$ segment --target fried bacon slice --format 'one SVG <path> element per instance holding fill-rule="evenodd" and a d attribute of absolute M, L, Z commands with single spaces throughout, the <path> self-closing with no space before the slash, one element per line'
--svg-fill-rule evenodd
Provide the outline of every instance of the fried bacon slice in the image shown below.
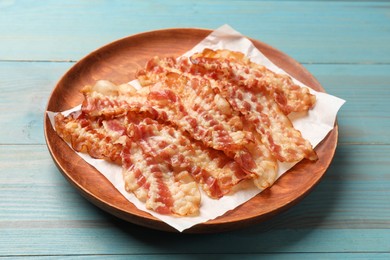
<path fill-rule="evenodd" d="M 215 149 L 221 150 L 234 159 L 245 171 L 257 176 L 256 180 L 263 180 L 260 182 L 255 182 L 259 188 L 264 188 L 269 187 L 275 181 L 276 175 L 276 160 L 267 150 L 261 142 L 254 136 L 252 131 L 243 130 L 243 119 L 240 113 L 234 110 L 224 97 L 215 92 L 207 79 L 192 77 L 188 77 L 176 67 L 176 59 L 170 58 L 161 59 L 156 57 L 148 61 L 145 69 L 138 72 L 137 77 L 142 85 L 152 89 L 157 86 L 161 86 L 161 82 L 166 82 L 163 88 L 176 95 L 175 100 L 181 100 L 184 110 L 179 106 L 180 110 L 185 111 L 186 114 L 192 115 L 190 125 L 179 125 L 191 134 L 195 139 L 200 140 Z M 222 145 L 218 145 L 217 139 L 210 139 L 210 134 L 212 138 L 218 137 Z M 197 131 L 207 134 L 205 136 L 199 135 Z M 178 103 L 170 102 L 170 104 L 176 105 Z M 242 133 L 246 133 L 242 140 Z M 203 131 L 202 126 L 207 130 Z"/>
<path fill-rule="evenodd" d="M 125 119 L 113 119 L 105 120 L 100 118 L 99 120 L 89 118 L 82 112 L 72 113 L 66 117 L 59 113 L 55 118 L 55 124 L 57 133 L 65 140 L 69 142 L 76 151 L 85 152 L 96 158 L 109 160 L 122 164 L 124 181 L 126 190 L 133 193 L 140 201 L 145 202 L 147 208 L 162 214 L 170 214 L 184 216 L 198 214 L 200 205 L 200 195 L 197 184 L 188 172 L 182 167 L 174 167 L 166 161 L 147 152 L 141 143 L 128 135 L 128 129 L 123 123 Z M 141 122 L 142 118 L 134 113 L 131 118 L 131 122 Z"/>
<path fill-rule="evenodd" d="M 283 162 L 290 162 L 299 161 L 304 158 L 312 160 L 316 160 L 317 156 L 309 142 L 303 138 L 300 132 L 294 128 L 291 122 L 274 99 L 274 91 L 264 85 L 258 85 L 255 87 L 243 87 L 242 84 L 237 84 L 236 76 L 222 73 L 217 65 L 212 67 L 214 72 L 223 76 L 222 80 L 208 72 L 207 64 L 200 62 L 196 64 L 189 63 L 187 59 L 181 59 L 177 61 L 171 58 L 162 59 L 154 58 L 148 62 L 147 69 L 139 73 L 141 81 L 152 82 L 163 72 L 171 71 L 176 73 L 179 71 L 190 77 L 197 78 L 208 79 L 213 90 L 227 101 L 235 111 L 242 113 L 248 122 L 254 125 L 256 130 L 261 135 L 261 141 L 272 153 L 274 157 Z M 199 53 L 194 55 L 198 57 Z"/>
<path fill-rule="evenodd" d="M 129 113 L 118 118 L 93 120 L 84 114 L 79 112 L 65 117 L 61 114 L 56 115 L 56 130 L 64 139 L 69 141 L 75 150 L 89 153 L 92 157 L 118 161 L 122 162 L 126 190 L 134 193 L 139 200 L 146 203 L 146 207 L 162 214 L 191 215 L 197 213 L 199 206 L 199 200 L 193 181 L 194 179 L 200 185 L 207 195 L 213 198 L 219 198 L 233 191 L 235 185 L 245 179 L 249 179 L 253 177 L 242 170 L 236 162 L 226 156 L 223 152 L 208 148 L 201 143 L 194 140 L 184 133 L 168 125 L 161 124 L 147 117 L 143 117 L 135 113 Z M 261 179 L 255 176 L 254 183 L 267 183 L 269 179 Z M 71 139 L 68 138 L 71 132 Z"/>
<path fill-rule="evenodd" d="M 123 175 L 125 183 L 125 188 L 128 192 L 132 192 L 140 201 L 145 203 L 146 208 L 161 214 L 171 214 L 181 216 L 196 215 L 199 213 L 200 201 L 200 194 L 196 183 L 187 171 L 174 171 L 170 165 L 148 154 L 135 142 L 130 142 L 124 147 L 122 155 L 123 165 Z"/>
<path fill-rule="evenodd" d="M 145 152 L 155 158 L 159 158 L 170 165 L 175 169 L 184 169 L 189 172 L 194 179 L 198 182 L 210 198 L 219 198 L 232 191 L 233 186 L 240 182 L 241 180 L 250 178 L 251 176 L 247 174 L 231 159 L 221 152 L 207 147 L 200 142 L 192 139 L 185 133 L 176 129 L 169 125 L 159 124 L 157 121 L 147 118 L 140 123 L 136 124 L 129 124 L 129 134 L 132 140 L 138 142 Z"/>
<path fill-rule="evenodd" d="M 190 216 L 199 214 L 201 199 L 198 185 L 209 197 L 217 199 L 225 195 L 234 193 L 239 184 L 251 181 L 261 189 L 271 186 L 276 179 L 277 161 L 286 162 L 294 162 L 306 158 L 313 160 L 318 158 L 309 142 L 302 137 L 300 132 L 295 129 L 287 116 L 292 112 L 305 112 L 315 105 L 315 98 L 308 89 L 299 87 L 290 77 L 277 74 L 258 64 L 253 63 L 241 53 L 224 50 L 215 51 L 206 49 L 188 58 L 153 58 L 136 75 L 143 88 L 137 89 L 128 84 L 116 85 L 107 81 L 99 81 L 94 85 L 83 87 L 84 100 L 81 111 L 64 116 L 60 112 L 55 118 L 55 126 L 57 133 L 77 151 L 87 153 L 94 158 L 104 159 L 121 165 L 126 190 L 132 193 L 150 209 L 159 213 L 177 216 Z"/>
<path fill-rule="evenodd" d="M 125 116 L 109 120 L 112 131 L 125 132 L 128 138 L 122 152 L 123 170 L 123 174 L 126 190 L 134 193 L 139 200 L 145 203 L 146 207 L 161 214 L 170 214 L 182 216 L 195 215 L 199 214 L 200 200 L 200 193 L 196 183 L 185 168 L 183 164 L 174 163 L 174 154 L 169 160 L 154 153 L 157 149 L 162 148 L 163 139 L 154 146 L 150 145 L 148 140 L 154 137 L 152 132 L 139 128 L 145 120 L 151 120 L 141 114 L 129 113 Z M 135 128 L 137 128 L 138 132 L 134 132 Z M 159 124 L 155 122 L 155 126 Z"/>
<path fill-rule="evenodd" d="M 108 123 L 101 120 L 91 120 L 82 112 L 78 111 L 65 116 L 59 112 L 55 117 L 55 128 L 60 137 L 70 144 L 75 151 L 84 153 L 88 153 L 91 157 L 99 159 L 105 159 L 121 165 L 122 160 L 121 155 L 124 140 L 123 133 L 120 133 L 106 130 L 109 128 Z"/>
<path fill-rule="evenodd" d="M 242 113 L 248 121 L 254 126 L 261 137 L 261 140 L 278 160 L 282 162 L 290 162 L 299 161 L 305 158 L 312 160 L 316 160 L 317 156 L 310 143 L 310 142 L 303 138 L 300 132 L 294 128 L 288 117 L 284 115 L 277 104 L 269 100 L 267 93 L 260 90 L 254 91 L 245 91 L 233 85 L 223 86 L 216 84 L 223 95 L 227 97 L 229 102 L 234 108 Z"/>
<path fill-rule="evenodd" d="M 208 147 L 222 151 L 228 156 L 234 159 L 241 169 L 254 178 L 255 184 L 262 188 L 269 187 L 275 181 L 277 168 L 275 158 L 268 153 L 263 152 L 267 150 L 262 148 L 263 144 L 253 137 L 253 133 L 249 131 L 243 131 L 242 119 L 231 109 L 229 104 L 220 96 L 216 96 L 212 90 L 205 85 L 201 85 L 197 80 L 191 81 L 177 77 L 177 74 L 171 73 L 155 84 L 144 88 L 138 91 L 128 85 L 131 90 L 123 90 L 128 94 L 111 92 L 107 93 L 98 86 L 88 86 L 83 91 L 85 98 L 83 105 L 83 111 L 93 116 L 112 116 L 123 115 L 130 111 L 147 112 L 155 119 L 162 121 L 168 121 L 190 134 L 191 137 L 203 143 Z M 167 75 L 160 74 L 163 78 Z"/>
<path fill-rule="evenodd" d="M 221 81 L 227 81 L 231 84 L 246 88 L 247 89 L 265 88 L 269 95 L 279 106 L 282 112 L 287 115 L 292 112 L 301 112 L 306 111 L 314 106 L 316 100 L 315 96 L 311 94 L 308 88 L 298 86 L 288 75 L 278 74 L 268 69 L 264 66 L 251 62 L 243 53 L 226 50 L 218 50 L 204 49 L 203 52 L 195 54 L 189 58 L 194 68 L 204 76 Z"/>

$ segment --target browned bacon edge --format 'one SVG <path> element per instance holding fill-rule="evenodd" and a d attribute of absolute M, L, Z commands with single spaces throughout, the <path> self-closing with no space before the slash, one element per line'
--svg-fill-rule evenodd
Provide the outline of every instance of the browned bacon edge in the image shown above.
<path fill-rule="evenodd" d="M 202 135 L 193 134 L 195 130 L 199 132 L 200 128 L 196 128 L 196 123 L 193 128 L 187 121 L 180 120 L 180 115 L 185 109 L 183 103 L 177 103 L 181 100 L 168 86 L 159 84 L 158 89 L 151 88 L 142 102 L 140 102 L 142 95 L 133 94 L 131 95 L 104 95 L 91 88 L 84 92 L 85 96 L 85 101 L 83 107 L 84 112 L 97 116 L 108 116 L 121 115 L 127 113 L 128 111 L 147 112 L 154 118 L 163 121 L 169 121 L 180 128 L 187 130 L 194 139 L 204 142 L 206 146 L 224 151 L 227 155 L 232 157 L 239 164 L 242 169 L 253 177 L 260 180 L 266 179 L 269 181 L 259 181 L 255 183 L 263 183 L 261 189 L 265 186 L 270 186 L 273 182 L 269 176 L 276 176 L 276 161 L 271 157 L 258 156 L 254 157 L 251 153 L 258 148 L 249 149 L 241 144 L 236 146 L 232 151 L 232 145 L 228 146 L 225 145 L 217 146 L 211 141 L 205 141 L 204 134 L 214 134 L 219 132 L 208 131 L 204 131 Z M 273 162 L 274 166 L 272 170 L 264 168 L 262 160 Z M 224 135 L 215 136 L 220 142 L 222 145 L 224 140 Z M 261 155 L 258 151 L 256 155 Z M 160 101 L 163 105 L 161 108 Z M 168 102 L 173 100 L 176 102 Z M 258 143 L 259 147 L 262 144 Z"/>
<path fill-rule="evenodd" d="M 189 177 L 188 172 L 184 171 L 178 172 L 174 171 L 169 165 L 150 155 L 144 152 L 142 148 L 138 147 L 136 143 L 132 142 L 125 146 L 122 154 L 123 160 L 123 175 L 125 183 L 125 187 L 128 192 L 133 192 L 140 201 L 145 202 L 145 206 L 149 209 L 161 214 L 168 214 L 182 216 L 196 215 L 199 213 L 200 201 L 200 194 L 198 189 L 192 178 Z"/>
<path fill-rule="evenodd" d="M 137 198 L 146 203 L 146 207 L 159 213 L 164 214 L 175 214 L 180 216 L 197 214 L 200 206 L 200 195 L 198 190 L 194 181 L 185 170 L 181 170 L 173 169 L 168 163 L 145 152 L 140 144 L 131 139 L 127 134 L 127 128 L 120 119 L 112 119 L 108 120 L 98 119 L 91 120 L 84 113 L 76 112 L 66 117 L 59 113 L 55 118 L 55 122 L 56 130 L 63 139 L 69 142 L 76 151 L 87 153 L 96 158 L 105 159 L 122 164 L 124 178 L 125 182 L 131 175 L 137 185 L 126 183 L 127 189 L 135 194 Z M 138 115 L 132 118 L 132 122 L 140 122 Z M 126 153 L 131 150 L 132 154 Z M 170 186 L 166 185 L 169 181 Z M 184 195 L 181 198 L 179 194 Z M 146 161 L 147 165 L 143 165 Z M 169 187 L 173 187 L 172 191 Z"/>
<path fill-rule="evenodd" d="M 223 153 L 207 147 L 200 142 L 192 139 L 186 134 L 169 126 L 156 123 L 156 121 L 149 119 L 145 119 L 142 123 L 131 125 L 131 138 L 139 143 L 147 153 L 168 163 L 173 167 L 176 167 L 187 170 L 201 186 L 204 191 L 212 198 L 219 198 L 232 191 L 232 187 L 242 180 L 250 178 L 250 176 L 242 171 L 241 168 L 235 165 L 236 163 L 229 158 Z"/>
<path fill-rule="evenodd" d="M 171 88 L 175 92 L 181 97 L 180 91 L 186 88 L 181 87 L 177 92 L 178 84 L 171 80 L 179 77 L 171 75 L 181 75 L 179 79 L 184 79 L 188 82 L 197 82 L 194 84 L 188 84 L 189 88 L 185 93 L 191 92 L 191 90 L 196 91 L 198 96 L 204 99 L 206 103 L 215 105 L 210 109 L 206 109 L 206 115 L 212 118 L 212 115 L 226 114 L 226 110 L 230 112 L 239 123 L 230 124 L 231 119 L 224 117 L 218 120 L 212 120 L 221 122 L 228 121 L 228 127 L 225 128 L 233 132 L 238 130 L 242 131 L 243 123 L 240 114 L 236 111 L 232 110 L 231 106 L 225 99 L 216 93 L 210 84 L 209 79 L 193 77 L 191 74 L 185 73 L 180 69 L 181 64 L 174 59 L 169 57 L 162 59 L 155 57 L 147 62 L 146 68 L 137 72 L 137 76 L 142 86 L 147 86 L 166 81 L 167 88 Z M 257 151 L 257 159 L 253 155 L 253 148 L 248 150 L 248 146 L 255 141 L 250 131 L 243 131 L 251 134 L 248 142 L 240 144 L 235 150 L 231 151 L 228 149 L 221 149 L 227 154 L 236 160 L 244 170 L 262 177 L 258 179 L 264 178 L 264 175 L 269 176 L 276 176 L 276 160 L 271 156 L 266 156 L 258 151 L 264 151 L 264 149 L 259 149 L 264 145 L 260 142 L 255 142 L 259 148 Z M 197 99 L 195 98 L 184 101 L 187 105 L 193 103 L 197 112 L 201 105 L 191 100 Z M 194 120 L 193 128 L 198 127 L 198 121 Z M 211 144 L 214 149 L 219 149 L 215 144 Z M 269 186 L 273 181 L 266 181 Z M 269 162 L 266 164 L 261 162 L 263 161 Z M 225 105 L 221 106 L 221 101 Z M 259 165 L 267 165 L 267 167 L 261 166 Z M 273 179 L 268 177 L 268 180 Z M 274 171 L 274 174 L 270 174 Z M 199 139 L 203 141 L 204 139 Z"/>
<path fill-rule="evenodd" d="M 140 119 L 131 113 L 124 117 L 107 120 L 89 120 L 84 113 L 74 113 L 67 117 L 59 113 L 56 118 L 57 131 L 69 141 L 65 136 L 70 132 L 72 136 L 72 146 L 79 151 L 94 154 L 96 158 L 112 159 L 107 154 L 114 151 L 117 159 L 123 161 L 124 176 L 134 175 L 137 184 L 147 182 L 142 173 L 146 170 L 132 164 L 132 155 L 121 153 L 122 149 L 129 151 L 128 145 L 133 146 L 133 154 L 142 151 L 142 158 L 150 164 L 164 163 L 173 167 L 174 172 L 181 172 L 188 171 L 211 198 L 218 198 L 232 191 L 233 186 L 249 176 L 240 169 L 234 162 L 221 152 L 205 147 L 201 143 L 190 139 L 173 128 L 166 125 L 162 125 L 149 118 Z M 130 184 L 125 184 L 128 190 L 134 192 L 136 196 L 152 205 L 149 197 L 141 194 L 148 194 L 151 192 L 147 189 L 150 184 L 140 185 L 132 189 Z M 165 204 L 153 209 L 160 213 L 166 213 L 170 206 Z M 161 177 L 161 168 L 156 167 L 152 168 L 154 178 Z M 198 157 L 204 158 L 206 162 L 202 165 L 193 160 Z M 171 138 L 164 138 L 160 131 L 169 132 Z M 95 152 L 96 141 L 99 141 L 99 153 Z M 217 164 L 214 169 L 207 170 L 208 165 Z M 116 143 L 122 136 L 127 136 L 121 143 Z M 115 145 L 116 150 L 110 149 L 109 145 Z M 162 192 L 167 196 L 168 192 Z M 167 198 L 166 202 L 171 201 Z M 135 144 L 138 150 L 134 148 Z"/>
<path fill-rule="evenodd" d="M 194 54 L 190 59 L 154 58 L 148 62 L 145 69 L 138 72 L 137 76 L 144 88 L 138 91 L 126 84 L 118 86 L 108 83 L 97 86 L 88 86 L 82 90 L 85 96 L 81 112 L 73 113 L 66 117 L 58 113 L 55 119 L 56 130 L 63 139 L 71 144 L 76 151 L 89 153 L 92 157 L 105 159 L 122 165 L 126 189 L 134 193 L 139 200 L 146 202 L 146 207 L 162 214 L 191 215 L 198 213 L 200 205 L 200 195 L 194 180 L 198 182 L 210 197 L 218 198 L 230 192 L 234 186 L 245 179 L 252 178 L 255 184 L 261 188 L 269 187 L 276 179 L 276 158 L 281 161 L 298 161 L 304 157 L 313 160 L 317 158 L 309 142 L 301 137 L 299 131 L 295 130 L 286 115 L 293 111 L 306 111 L 315 105 L 315 97 L 305 88 L 301 88 L 294 84 L 290 77 L 277 74 L 260 65 L 251 62 L 240 53 L 223 50 L 215 51 L 205 49 L 202 53 Z M 186 131 L 185 133 L 160 122 L 169 122 Z M 242 115 L 251 126 L 245 126 L 241 119 Z M 196 158 L 204 158 L 203 162 Z"/>
<path fill-rule="evenodd" d="M 177 62 L 170 59 L 160 59 L 154 58 L 148 62 L 148 67 L 152 71 L 181 71 L 187 75 L 194 77 L 200 76 L 209 78 L 210 83 L 215 91 L 223 96 L 229 102 L 233 109 L 242 113 L 248 121 L 256 126 L 256 130 L 262 136 L 261 140 L 278 160 L 284 162 L 288 162 L 299 161 L 304 158 L 316 161 L 317 157 L 310 143 L 301 136 L 300 132 L 293 127 L 291 122 L 272 98 L 273 92 L 270 92 L 270 88 L 260 85 L 255 88 L 245 88 L 240 85 L 234 84 L 235 80 L 231 82 L 229 77 L 225 75 L 225 80 L 213 79 L 218 78 L 209 73 L 205 64 L 198 63 L 194 65 L 190 63 L 185 59 L 181 59 Z M 147 78 L 151 73 L 145 70 L 139 73 L 142 82 L 146 79 L 153 81 Z M 218 71 L 219 67 L 215 65 L 208 70 Z M 156 74 L 152 74 L 152 77 L 157 78 Z"/>
<path fill-rule="evenodd" d="M 222 85 L 219 81 L 216 85 L 220 92 L 236 110 L 241 112 L 249 122 L 256 126 L 256 131 L 260 134 L 262 142 L 266 145 L 277 159 L 282 162 L 290 162 L 299 161 L 305 158 L 312 160 L 316 160 L 317 156 L 309 141 L 303 138 L 300 132 L 294 128 L 287 116 L 282 113 L 276 103 L 271 100 L 267 91 L 263 89 L 249 90 L 243 90 L 232 84 Z"/>
<path fill-rule="evenodd" d="M 232 84 L 244 87 L 248 89 L 261 87 L 266 88 L 270 95 L 279 106 L 282 111 L 287 115 L 292 112 L 301 112 L 306 111 L 314 106 L 316 100 L 315 96 L 311 94 L 308 88 L 299 86 L 294 83 L 290 76 L 286 75 L 278 74 L 261 65 L 252 62 L 241 53 L 227 50 L 217 50 L 205 49 L 200 53 L 195 54 L 189 58 L 193 66 L 202 75 L 217 80 L 228 81 Z"/>
<path fill-rule="evenodd" d="M 119 164 L 122 162 L 121 158 L 122 144 L 118 142 L 120 135 L 109 135 L 104 129 L 102 122 L 98 120 L 94 121 L 90 120 L 84 113 L 74 112 L 66 117 L 60 113 L 57 114 L 55 118 L 55 127 L 56 131 L 66 142 L 70 143 L 74 150 L 79 152 L 88 153 L 91 157 L 99 159 L 105 159 L 113 162 Z"/>

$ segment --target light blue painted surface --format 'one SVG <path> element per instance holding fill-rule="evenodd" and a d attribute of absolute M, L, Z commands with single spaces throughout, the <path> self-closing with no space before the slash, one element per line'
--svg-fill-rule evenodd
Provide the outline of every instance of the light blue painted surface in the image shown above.
<path fill-rule="evenodd" d="M 342 107 L 338 115 L 340 130 L 340 142 L 357 143 L 371 143 L 390 144 L 390 126 L 389 113 L 390 109 L 387 103 L 390 98 L 390 64 L 372 65 L 336 64 L 305 64 L 306 68 L 316 77 L 328 93 L 347 100 L 346 104 Z M 0 62 L 0 85 L 3 89 L 0 93 L 0 110 L 9 112 L 0 114 L 0 119 L 3 125 L 0 129 L 0 143 L 7 144 L 44 144 L 43 127 L 43 115 L 49 97 L 52 90 L 59 79 L 74 63 L 64 62 Z M 29 91 L 34 88 L 33 92 Z"/>
<path fill-rule="evenodd" d="M 130 259 L 180 259 L 184 257 L 226 259 L 262 257 L 273 259 L 355 259 L 390 258 L 390 126 L 388 101 L 390 97 L 390 3 L 365 1 L 155 1 L 53 1 L 41 2 L 0 0 L 0 250 L 0 257 L 20 257 L 31 256 L 47 258 L 66 257 L 105 258 L 109 256 Z M 220 234 L 198 235 L 171 234 L 147 229 L 123 222 L 98 209 L 81 197 L 60 174 L 51 159 L 44 142 L 43 131 L 43 115 L 49 95 L 59 78 L 78 60 L 93 50 L 118 38 L 144 31 L 173 27 L 191 27 L 216 28 L 226 22 L 244 34 L 272 45 L 301 62 L 321 83 L 327 92 L 347 100 L 338 115 L 339 131 L 339 145 L 333 162 L 320 184 L 298 205 L 268 221 L 245 229 Z"/>
<path fill-rule="evenodd" d="M 384 63 L 390 62 L 390 8 L 390 3 L 366 1 L 358 2 L 328 1 L 220 1 L 179 1 L 150 1 L 136 0 L 126 3 L 122 1 L 64 1 L 38 2 L 9 0 L 0 5 L 0 36 L 0 59 L 13 60 L 77 60 L 89 53 L 90 51 L 119 38 L 145 31 L 165 28 L 184 27 L 207 28 L 214 29 L 226 23 L 248 36 L 265 42 L 285 52 L 301 62 L 312 63 Z"/>

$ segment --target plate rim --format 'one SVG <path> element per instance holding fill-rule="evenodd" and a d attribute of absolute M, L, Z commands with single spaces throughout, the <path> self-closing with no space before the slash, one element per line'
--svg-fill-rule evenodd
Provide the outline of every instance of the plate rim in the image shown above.
<path fill-rule="evenodd" d="M 113 203 L 109 201 L 103 201 L 88 189 L 79 183 L 70 175 L 55 155 L 55 147 L 53 147 L 49 131 L 53 130 L 47 114 L 54 93 L 63 81 L 88 59 L 94 55 L 120 43 L 129 40 L 134 37 L 143 37 L 147 35 L 167 32 L 184 31 L 188 32 L 193 31 L 201 32 L 207 34 L 211 33 L 213 30 L 201 28 L 168 28 L 143 32 L 127 36 L 108 43 L 96 49 L 89 53 L 74 64 L 64 73 L 55 85 L 50 94 L 45 111 L 44 122 L 44 131 L 45 141 L 51 156 L 55 164 L 67 181 L 74 187 L 88 200 L 96 206 L 111 214 L 124 220 L 141 226 L 166 231 L 177 232 L 177 230 L 155 217 L 146 213 L 140 216 L 123 210 Z M 320 146 L 331 134 L 335 143 L 329 154 L 329 160 L 324 170 L 310 187 L 304 190 L 299 196 L 267 213 L 259 216 L 249 216 L 236 221 L 220 222 L 224 215 L 212 220 L 198 224 L 182 232 L 187 233 L 205 233 L 225 231 L 247 226 L 256 223 L 261 222 L 287 209 L 296 204 L 312 191 L 324 176 L 333 159 L 337 147 L 338 133 L 338 125 L 336 119 L 334 127 L 321 143 L 316 147 Z M 247 37 L 255 46 L 260 45 L 280 55 L 295 67 L 297 66 L 299 70 L 307 74 L 316 86 L 316 91 L 325 92 L 325 90 L 314 76 L 300 63 L 291 57 L 270 45 L 258 40 Z M 235 209 L 230 211 L 236 211 L 241 205 Z M 260 192 L 256 197 L 262 194 Z M 274 62 L 269 56 L 268 58 Z"/>

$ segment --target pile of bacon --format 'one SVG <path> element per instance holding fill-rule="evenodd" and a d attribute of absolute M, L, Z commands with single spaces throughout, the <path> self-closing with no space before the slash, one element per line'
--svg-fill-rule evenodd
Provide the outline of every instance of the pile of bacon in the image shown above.
<path fill-rule="evenodd" d="M 88 153 L 91 157 L 104 159 L 122 165 L 126 191 L 131 192 L 151 210 L 163 214 L 178 216 L 191 216 L 199 214 L 201 202 L 200 188 L 211 198 L 217 199 L 235 192 L 243 181 L 252 182 L 261 189 L 271 186 L 276 179 L 277 161 L 286 162 L 296 162 L 303 159 L 316 160 L 317 156 L 309 142 L 302 137 L 300 132 L 294 128 L 287 115 L 293 112 L 307 111 L 315 105 L 315 97 L 309 91 L 294 84 L 290 77 L 272 72 L 263 66 L 253 63 L 241 53 L 224 50 L 215 51 L 206 48 L 202 53 L 197 53 L 188 58 L 154 58 L 147 62 L 146 67 L 135 75 L 143 88 L 137 89 L 128 84 L 115 85 L 107 81 L 99 81 L 93 86 L 85 86 L 82 91 L 85 97 L 81 111 L 65 116 L 60 113 L 55 118 L 56 131 L 65 141 L 69 142 L 76 151 Z"/>

